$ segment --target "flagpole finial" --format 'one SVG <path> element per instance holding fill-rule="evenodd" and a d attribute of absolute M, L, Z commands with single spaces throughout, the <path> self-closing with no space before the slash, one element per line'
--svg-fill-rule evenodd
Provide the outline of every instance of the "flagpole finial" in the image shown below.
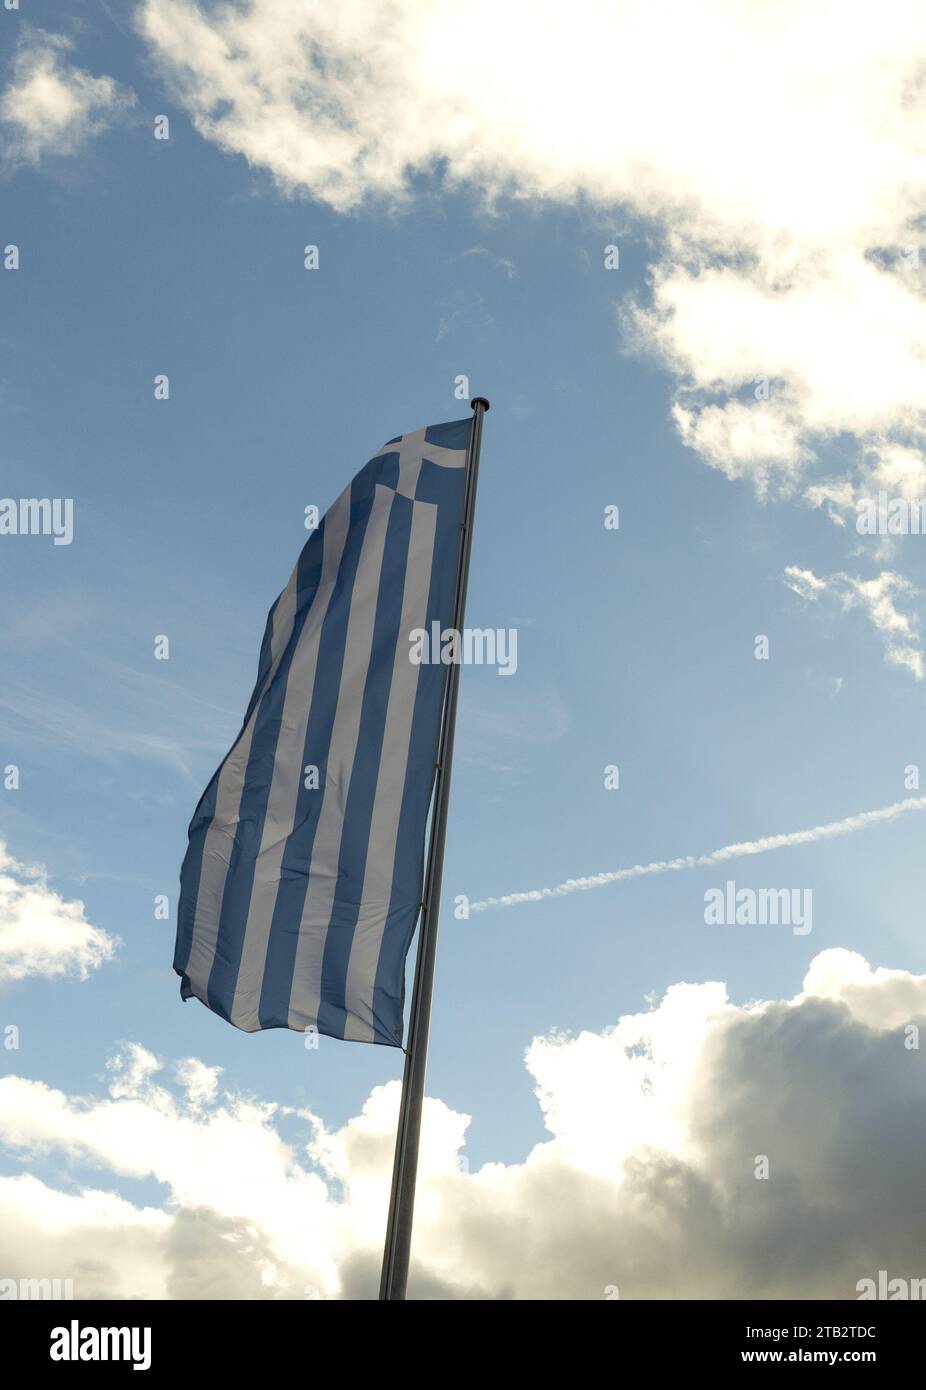
<path fill-rule="evenodd" d="M 470 403 L 471 409 L 475 410 L 477 406 L 482 406 L 486 412 L 491 408 L 489 400 L 483 396 L 477 396 L 472 398 Z"/>

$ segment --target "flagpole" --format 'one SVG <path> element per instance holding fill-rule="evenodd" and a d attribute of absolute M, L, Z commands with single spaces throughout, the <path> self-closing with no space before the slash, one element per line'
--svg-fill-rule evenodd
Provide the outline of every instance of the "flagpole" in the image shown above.
<path fill-rule="evenodd" d="M 386 1301 L 402 1301 L 406 1298 L 427 1056 L 428 1035 L 435 964 L 438 921 L 460 669 L 460 662 L 451 662 L 448 671 L 439 742 L 432 825 L 428 851 L 402 1089 L 379 1298 Z M 491 405 L 485 397 L 477 396 L 470 401 L 474 415 L 467 459 L 462 523 L 455 587 L 452 628 L 462 634 L 472 542 L 474 513 L 484 417 Z"/>

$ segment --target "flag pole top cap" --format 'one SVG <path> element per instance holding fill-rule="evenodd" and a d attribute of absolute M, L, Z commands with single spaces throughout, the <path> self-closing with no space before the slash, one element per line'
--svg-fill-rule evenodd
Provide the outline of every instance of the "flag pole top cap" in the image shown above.
<path fill-rule="evenodd" d="M 491 408 L 489 400 L 483 396 L 477 396 L 472 398 L 470 403 L 471 409 L 475 410 L 478 406 L 482 406 L 485 411 L 487 411 Z"/>

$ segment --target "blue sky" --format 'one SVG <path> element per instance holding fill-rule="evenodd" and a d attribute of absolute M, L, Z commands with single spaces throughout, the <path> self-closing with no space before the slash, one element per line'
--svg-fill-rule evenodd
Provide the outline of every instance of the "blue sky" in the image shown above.
<path fill-rule="evenodd" d="M 410 170 L 403 202 L 374 195 L 346 211 L 205 138 L 129 19 L 90 3 L 2 19 L 8 35 L 32 22 L 72 40 L 62 61 L 95 75 L 107 73 L 136 100 L 73 153 L 11 158 L 4 177 L 2 241 L 20 246 L 20 270 L 2 274 L 2 495 L 74 497 L 76 534 L 69 548 L 40 537 L 2 538 L 0 761 L 21 767 L 21 789 L 0 793 L 0 835 L 17 861 L 47 864 L 52 887 L 120 942 L 114 958 L 80 983 L 32 977 L 2 988 L 0 1022 L 17 1022 L 23 1038 L 6 1069 L 76 1096 L 98 1091 L 108 1054 L 128 1039 L 167 1059 L 194 1056 L 223 1070 L 223 1083 L 345 1124 L 376 1085 L 400 1075 L 397 1052 L 324 1040 L 316 1053 L 288 1032 L 243 1036 L 179 994 L 171 966 L 179 867 L 195 802 L 234 735 L 251 689 L 264 619 L 302 544 L 304 506 L 326 507 L 367 458 L 395 434 L 468 413 L 453 391 L 458 373 L 493 401 L 486 425 L 467 622 L 519 630 L 517 675 L 464 668 L 448 841 L 428 1091 L 470 1116 L 468 1162 L 518 1162 L 545 1133 L 522 1054 L 536 1034 L 602 1030 L 678 982 L 725 981 L 735 1003 L 792 996 L 817 953 L 840 946 L 893 969 L 926 972 L 921 922 L 924 878 L 919 814 L 832 840 L 454 920 L 454 895 L 483 898 L 814 826 L 903 800 L 905 766 L 925 763 L 922 681 L 886 659 L 881 634 L 860 607 L 805 600 L 783 581 L 786 568 L 874 577 L 884 568 L 924 585 L 923 537 L 869 543 L 797 493 L 757 495 L 758 468 L 739 477 L 682 440 L 671 412 L 687 373 L 632 331 L 627 313 L 654 304 L 653 274 L 672 238 L 664 223 L 617 199 L 496 197 L 433 166 Z M 813 888 L 813 930 L 704 926 L 704 891 L 730 877 L 743 886 Z M 814 477 L 838 478 L 864 455 L 865 433 L 829 427 L 814 441 Z M 727 394 L 757 409 L 750 367 Z M 171 921 L 154 920 L 154 896 L 170 894 Z M 170 140 L 151 137 L 156 114 L 170 114 Z M 170 636 L 170 661 L 153 659 L 155 635 Z M 604 790 L 604 767 L 620 765 L 620 791 Z M 59 1158 L 44 1156 L 31 1171 L 61 1176 Z M 154 400 L 156 374 L 170 375 L 170 400 Z M 605 505 L 620 506 L 620 530 L 604 529 Z M 607 244 L 620 245 L 620 270 L 603 268 Z M 305 244 L 319 246 L 319 270 L 302 267 Z M 769 636 L 770 660 L 754 660 L 755 635 Z"/>

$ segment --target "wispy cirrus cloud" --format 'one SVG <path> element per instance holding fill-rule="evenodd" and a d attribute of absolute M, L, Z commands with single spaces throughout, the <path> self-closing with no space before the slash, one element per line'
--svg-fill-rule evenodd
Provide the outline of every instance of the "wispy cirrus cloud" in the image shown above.
<path fill-rule="evenodd" d="M 737 842 L 703 854 L 678 857 L 567 880 L 555 886 L 521 891 L 470 902 L 469 911 L 474 912 L 567 896 L 575 893 L 644 877 L 700 867 L 708 867 L 734 859 L 845 836 L 926 808 L 926 797 L 906 799 L 883 808 L 861 812 L 845 818 L 797 831 L 785 832 L 748 841 Z"/>
<path fill-rule="evenodd" d="M 54 592 L 11 606 L 0 617 L 0 638 L 12 650 L 28 657 L 27 670 L 0 687 L 0 732 L 9 747 L 22 747 L 28 742 L 80 752 L 111 764 L 125 760 L 158 765 L 195 783 L 204 764 L 216 764 L 240 726 L 241 714 L 199 695 L 168 675 L 168 662 L 132 663 L 99 651 L 93 640 L 94 629 L 114 622 L 113 612 L 103 599 L 73 593 L 62 599 Z M 132 651 L 134 633 L 123 621 L 116 649 Z M 59 679 L 62 668 L 68 672 L 67 683 Z"/>
<path fill-rule="evenodd" d="M 917 618 L 901 611 L 897 606 L 896 599 L 909 600 L 918 594 L 916 587 L 902 575 L 891 571 L 883 571 L 875 578 L 866 580 L 842 572 L 821 578 L 811 570 L 789 565 L 784 572 L 784 583 L 801 597 L 811 602 L 829 599 L 834 601 L 845 611 L 860 608 L 882 639 L 887 663 L 907 669 L 918 682 L 926 676 L 926 669 Z"/>

